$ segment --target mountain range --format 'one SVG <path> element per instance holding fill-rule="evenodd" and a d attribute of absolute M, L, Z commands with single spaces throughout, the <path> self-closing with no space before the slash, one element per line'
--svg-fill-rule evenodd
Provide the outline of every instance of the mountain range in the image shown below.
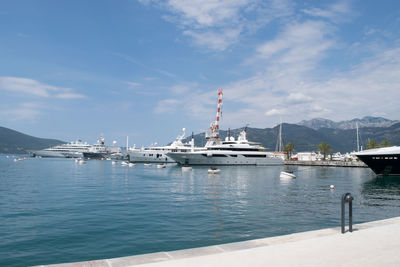
<path fill-rule="evenodd" d="M 18 154 L 25 153 L 30 150 L 37 150 L 61 144 L 65 142 L 59 140 L 51 139 L 39 138 L 24 134 L 20 132 L 4 127 L 0 127 L 0 153 Z"/>
<path fill-rule="evenodd" d="M 315 119 L 308 121 L 303 121 L 298 124 L 294 124 L 282 123 L 282 137 L 284 145 L 291 141 L 295 145 L 296 151 L 316 151 L 318 144 L 324 142 L 328 143 L 335 152 L 349 152 L 357 150 L 357 135 L 355 127 L 351 127 L 352 123 L 359 122 L 359 135 L 360 145 L 364 147 L 369 138 L 379 143 L 385 140 L 394 145 L 400 144 L 400 122 L 376 117 L 365 117 L 362 119 L 356 119 L 349 121 L 335 122 L 323 119 Z M 279 133 L 279 125 L 272 128 L 247 128 L 247 139 L 251 141 L 260 143 L 270 151 L 275 151 Z M 205 144 L 205 133 L 194 135 L 195 146 L 201 146 Z M 237 137 L 242 128 L 230 130 L 230 136 Z M 228 134 L 228 131 L 220 130 L 220 136 L 223 140 Z M 185 141 L 189 141 L 189 136 Z M 363 125 L 369 125 L 365 128 Z"/>
<path fill-rule="evenodd" d="M 320 118 L 316 118 L 309 120 L 304 120 L 296 124 L 311 128 L 317 130 L 321 128 L 343 129 L 344 130 L 352 129 L 356 129 L 358 123 L 358 127 L 389 127 L 395 124 L 400 122 L 400 121 L 396 120 L 390 120 L 385 118 L 379 117 L 375 117 L 367 116 L 361 119 L 356 118 L 351 120 L 335 122 L 331 120 Z"/>

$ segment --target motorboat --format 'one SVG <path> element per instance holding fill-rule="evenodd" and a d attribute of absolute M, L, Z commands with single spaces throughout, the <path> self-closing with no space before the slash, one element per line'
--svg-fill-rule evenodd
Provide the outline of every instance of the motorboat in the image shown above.
<path fill-rule="evenodd" d="M 157 164 L 157 168 L 166 168 L 166 164 L 164 163 L 162 164 Z"/>
<path fill-rule="evenodd" d="M 291 179 L 296 178 L 296 176 L 293 172 L 289 172 L 281 171 L 280 176 L 281 179 Z"/>
<path fill-rule="evenodd" d="M 209 169 L 208 170 L 208 174 L 219 174 L 220 173 L 220 169 L 215 168 L 211 168 Z"/>

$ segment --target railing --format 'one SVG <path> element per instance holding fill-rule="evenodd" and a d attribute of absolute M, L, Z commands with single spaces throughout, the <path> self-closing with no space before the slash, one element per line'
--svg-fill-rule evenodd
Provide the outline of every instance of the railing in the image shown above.
<path fill-rule="evenodd" d="M 350 193 L 346 193 L 342 195 L 341 202 L 341 230 L 342 234 L 345 233 L 345 203 L 349 203 L 349 232 L 352 232 L 352 200 L 354 199 L 351 195 Z"/>

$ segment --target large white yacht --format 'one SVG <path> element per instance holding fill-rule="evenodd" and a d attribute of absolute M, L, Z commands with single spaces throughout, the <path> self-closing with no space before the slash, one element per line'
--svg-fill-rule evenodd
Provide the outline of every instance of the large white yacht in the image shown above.
<path fill-rule="evenodd" d="M 228 136 L 223 143 L 219 137 L 219 121 L 221 116 L 222 100 L 222 91 L 220 88 L 218 95 L 217 113 L 215 122 L 211 123 L 210 127 L 206 132 L 206 136 L 207 142 L 204 150 L 194 151 L 172 151 L 166 154 L 178 163 L 185 165 L 283 165 L 284 161 L 280 156 L 276 155 L 272 152 L 268 152 L 259 144 L 247 141 L 246 132 L 246 128 L 241 131 L 237 139 L 228 135 Z"/>
<path fill-rule="evenodd" d="M 37 157 L 49 157 L 70 158 L 78 158 L 83 156 L 83 152 L 87 152 L 91 147 L 92 146 L 87 143 L 77 139 L 77 141 L 68 143 L 66 144 L 59 145 L 41 150 L 32 151 L 30 152 L 32 156 Z"/>
<path fill-rule="evenodd" d="M 185 136 L 185 128 L 183 128 L 183 134 L 178 136 L 174 142 L 169 145 L 165 146 L 154 146 L 146 147 L 133 151 L 128 151 L 129 161 L 133 163 L 175 163 L 175 161 L 166 155 L 169 152 L 184 152 L 193 151 L 204 150 L 204 148 L 194 147 L 194 143 L 193 138 L 191 143 L 182 143 Z"/>
<path fill-rule="evenodd" d="M 173 159 L 178 163 L 184 165 L 282 165 L 284 162 L 282 158 L 272 152 L 267 152 L 260 144 L 248 141 L 246 137 L 246 131 L 245 129 L 240 132 L 240 134 L 237 139 L 233 137 L 227 137 L 224 142 L 219 142 L 206 146 L 206 150 L 181 152 L 171 152 L 167 153 L 167 156 Z"/>

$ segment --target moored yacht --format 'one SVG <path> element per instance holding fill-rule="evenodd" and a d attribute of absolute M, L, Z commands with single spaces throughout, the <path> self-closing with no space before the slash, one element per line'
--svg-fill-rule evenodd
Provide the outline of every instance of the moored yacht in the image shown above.
<path fill-rule="evenodd" d="M 370 149 L 355 153 L 356 156 L 362 161 L 378 175 L 387 176 L 400 176 L 400 146 L 393 146 L 391 147 L 387 147 L 374 149 Z"/>
<path fill-rule="evenodd" d="M 283 165 L 283 159 L 272 152 L 265 151 L 265 148 L 258 144 L 253 142 L 249 142 L 246 137 L 246 131 L 242 130 L 236 141 L 234 137 L 228 137 L 222 142 L 212 145 L 206 146 L 206 150 L 181 152 L 170 152 L 166 155 L 173 159 L 178 163 L 185 165 Z"/>
<path fill-rule="evenodd" d="M 248 141 L 246 135 L 246 128 L 241 131 L 236 141 L 234 137 L 229 136 L 222 142 L 219 137 L 219 121 L 221 116 L 222 98 L 222 91 L 220 88 L 218 95 L 217 113 L 215 122 L 211 123 L 210 127 L 206 132 L 207 144 L 206 142 L 205 150 L 180 152 L 176 151 L 172 151 L 166 154 L 171 158 L 174 159 L 177 163 L 185 165 L 283 165 L 284 161 L 281 157 L 277 156 L 272 152 L 268 152 L 260 144 Z"/>
<path fill-rule="evenodd" d="M 169 145 L 165 146 L 152 146 L 143 148 L 139 150 L 133 151 L 128 151 L 129 161 L 137 163 L 139 162 L 144 163 L 175 163 L 175 160 L 167 156 L 167 152 L 182 152 L 204 150 L 203 148 L 194 147 L 194 142 L 188 143 L 182 143 L 185 136 L 185 128 L 183 128 L 183 134 L 178 136 L 174 142 Z"/>
<path fill-rule="evenodd" d="M 34 157 L 49 157 L 70 158 L 79 158 L 83 156 L 83 153 L 88 151 L 91 147 L 92 146 L 88 144 L 85 142 L 80 141 L 82 140 L 77 140 L 77 141 L 59 145 L 41 150 L 39 150 L 31 151 L 30 154 Z"/>
<path fill-rule="evenodd" d="M 105 140 L 103 136 L 102 134 L 99 140 L 97 140 L 97 143 L 92 146 L 91 147 L 88 151 L 84 152 L 83 153 L 83 157 L 89 159 L 104 159 L 109 155 L 109 151 L 108 151 L 106 146 L 105 145 Z"/>

